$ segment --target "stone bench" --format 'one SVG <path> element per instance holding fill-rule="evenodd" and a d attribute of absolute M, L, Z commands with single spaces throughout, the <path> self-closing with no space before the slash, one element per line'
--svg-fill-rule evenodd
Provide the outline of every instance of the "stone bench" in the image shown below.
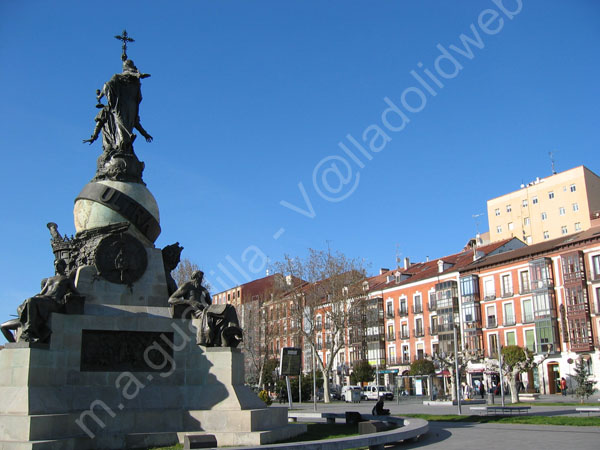
<path fill-rule="evenodd" d="M 487 407 L 485 406 L 473 406 L 469 408 L 471 409 L 469 410 L 481 411 L 485 411 L 487 415 Z"/>
<path fill-rule="evenodd" d="M 532 402 L 538 400 L 540 395 L 539 393 L 522 393 L 524 394 L 519 394 L 519 397 L 520 401 L 530 401 Z"/>
<path fill-rule="evenodd" d="M 504 415 L 523 414 L 527 414 L 532 407 L 526 406 L 487 406 L 486 411 L 487 415 L 491 414 L 496 415 Z"/>
<path fill-rule="evenodd" d="M 590 413 L 600 413 L 600 407 L 578 407 L 580 408 L 576 408 L 576 411 L 581 413 L 583 412 L 587 412 L 589 417 Z"/>
<path fill-rule="evenodd" d="M 326 419 L 326 423 L 334 424 L 337 417 L 338 418 L 345 418 L 344 414 L 329 413 L 307 412 L 288 412 L 288 421 L 295 422 L 299 419 L 309 420 L 312 419 Z"/>
<path fill-rule="evenodd" d="M 386 431 L 368 434 L 324 440 L 261 445 L 260 450 L 339 450 L 363 447 L 367 447 L 371 450 L 382 450 L 386 444 L 413 439 L 425 434 L 429 431 L 429 425 L 426 420 L 415 418 L 407 418 L 388 416 L 376 416 L 363 414 L 362 417 L 369 420 L 399 423 L 403 423 L 403 426 Z M 247 450 L 254 449 L 257 447 L 228 447 L 228 450 Z M 318 413 L 289 413 L 299 418 L 306 414 L 310 414 L 314 416 L 321 415 Z M 320 414 L 335 414 L 336 418 L 344 418 L 345 414 L 325 413 Z"/>

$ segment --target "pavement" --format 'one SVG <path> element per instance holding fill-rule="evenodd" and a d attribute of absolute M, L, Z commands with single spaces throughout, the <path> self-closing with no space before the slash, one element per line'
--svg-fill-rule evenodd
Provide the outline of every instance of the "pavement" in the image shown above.
<path fill-rule="evenodd" d="M 532 449 L 555 450 L 575 449 L 580 450 L 600 450 L 600 427 L 575 427 L 565 426 L 480 423 L 430 422 L 430 432 L 426 435 L 421 437 L 418 441 L 402 443 L 386 448 L 401 449 L 414 449 L 419 448 L 451 450 L 488 449 Z M 457 405 L 437 405 L 433 406 L 423 405 L 422 400 L 413 398 L 405 399 L 384 402 L 386 408 L 390 409 L 392 415 L 417 414 L 457 414 Z M 531 415 L 562 416 L 572 416 L 585 417 L 586 414 L 576 412 L 577 405 L 548 406 L 543 403 L 574 403 L 578 400 L 571 396 L 542 395 L 531 410 Z M 356 411 L 370 415 L 375 402 L 363 400 L 359 403 L 348 403 L 337 401 L 326 404 L 321 402 L 317 403 L 317 412 L 335 412 Z M 315 411 L 313 403 L 293 404 L 293 410 Z M 463 415 L 477 414 L 477 411 L 469 411 L 469 404 L 461 406 Z M 600 404 L 597 395 L 588 399 L 586 403 Z M 495 397 L 495 405 L 501 405 L 501 398 Z M 505 404 L 510 406 L 510 398 L 505 398 Z"/>

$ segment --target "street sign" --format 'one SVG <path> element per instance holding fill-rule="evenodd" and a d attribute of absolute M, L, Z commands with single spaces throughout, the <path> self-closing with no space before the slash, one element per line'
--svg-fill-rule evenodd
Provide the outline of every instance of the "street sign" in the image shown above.
<path fill-rule="evenodd" d="M 378 372 L 381 374 L 397 374 L 399 373 L 399 369 L 385 369 Z"/>
<path fill-rule="evenodd" d="M 301 348 L 288 347 L 284 347 L 281 349 L 280 362 L 280 376 L 295 376 L 300 375 L 301 371 L 301 359 L 302 352 Z"/>

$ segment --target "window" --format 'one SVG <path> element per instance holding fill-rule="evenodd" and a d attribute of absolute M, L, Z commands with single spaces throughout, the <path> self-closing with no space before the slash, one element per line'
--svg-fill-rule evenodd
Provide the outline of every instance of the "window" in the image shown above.
<path fill-rule="evenodd" d="M 508 224 L 508 228 L 509 230 L 513 230 L 514 229 L 514 225 L 513 222 L 509 222 Z"/>
<path fill-rule="evenodd" d="M 496 317 L 495 306 L 489 305 L 486 309 L 487 323 L 487 327 L 490 328 L 494 328 L 497 326 Z"/>
<path fill-rule="evenodd" d="M 548 231 L 544 231 L 543 234 L 543 238 L 545 239 L 549 239 L 550 236 Z"/>
<path fill-rule="evenodd" d="M 561 226 L 561 234 L 565 235 L 568 234 L 567 226 Z"/>
<path fill-rule="evenodd" d="M 489 278 L 484 280 L 484 299 L 486 300 L 495 299 L 495 289 L 494 282 L 493 278 Z"/>
<path fill-rule="evenodd" d="M 404 323 L 402 325 L 402 334 L 401 338 L 403 339 L 407 339 L 409 338 L 408 331 L 408 324 Z"/>
<path fill-rule="evenodd" d="M 533 322 L 534 319 L 533 314 L 533 304 L 531 299 L 524 299 L 522 302 L 522 322 L 525 323 L 529 323 Z"/>
<path fill-rule="evenodd" d="M 496 229 L 497 233 L 502 233 L 502 228 L 501 226 L 497 226 Z"/>
<path fill-rule="evenodd" d="M 522 202 L 522 207 L 527 207 L 528 205 L 528 201 L 529 200 L 525 199 Z"/>
<path fill-rule="evenodd" d="M 520 292 L 521 294 L 530 292 L 531 289 L 530 284 L 529 272 L 527 271 L 523 271 L 519 273 L 520 281 Z"/>
<path fill-rule="evenodd" d="M 394 302 L 390 301 L 386 303 L 386 314 L 387 318 L 393 318 L 394 316 L 394 312 L 393 303 Z"/>
<path fill-rule="evenodd" d="M 509 213 L 512 211 L 512 208 L 510 204 L 509 204 L 507 205 L 506 206 L 506 212 Z"/>
<path fill-rule="evenodd" d="M 500 210 L 501 209 L 497 208 L 495 210 L 495 215 L 498 216 L 500 215 Z"/>
<path fill-rule="evenodd" d="M 592 258 L 593 276 L 594 280 L 600 278 L 600 255 L 594 255 Z"/>
<path fill-rule="evenodd" d="M 554 192 L 552 191 L 551 190 L 548 194 L 548 198 L 551 199 L 555 198 L 554 197 Z"/>
<path fill-rule="evenodd" d="M 417 318 L 415 321 L 415 337 L 420 337 L 424 336 L 423 321 L 423 319 L 421 318 Z"/>
<path fill-rule="evenodd" d="M 529 330 L 525 330 L 525 344 L 526 348 L 533 352 L 535 351 L 535 334 L 534 329 L 527 329 Z"/>
<path fill-rule="evenodd" d="M 413 298 L 414 311 L 412 311 L 416 314 L 421 313 L 423 312 L 422 303 L 422 298 L 420 294 L 416 294 Z"/>
<path fill-rule="evenodd" d="M 538 200 L 537 196 L 534 196 L 532 199 L 532 204 L 538 204 Z"/>
<path fill-rule="evenodd" d="M 575 231 L 580 231 L 581 229 L 581 224 L 582 223 L 578 222 L 574 224 Z"/>
<path fill-rule="evenodd" d="M 512 279 L 510 274 L 505 274 L 507 275 L 502 275 L 501 279 L 502 283 L 502 296 L 506 297 L 507 296 L 512 296 L 513 294 L 512 283 Z"/>
<path fill-rule="evenodd" d="M 542 212 L 541 215 L 541 220 L 543 221 L 547 219 L 547 214 L 546 212 Z"/>
<path fill-rule="evenodd" d="M 498 345 L 497 334 L 490 334 L 489 337 L 489 354 L 488 356 L 492 358 L 497 358 L 498 356 Z"/>
<path fill-rule="evenodd" d="M 525 217 L 524 220 L 524 225 L 527 226 L 530 224 L 530 219 L 529 217 Z"/>
<path fill-rule="evenodd" d="M 388 324 L 387 331 L 387 340 L 389 341 L 393 341 L 395 340 L 394 325 L 392 324 Z"/>
<path fill-rule="evenodd" d="M 503 310 L 504 318 L 503 324 L 506 326 L 514 325 L 515 323 L 515 319 L 513 303 L 512 302 L 510 303 L 505 303 L 503 306 Z"/>
<path fill-rule="evenodd" d="M 572 206 L 573 211 L 576 212 L 579 210 L 578 203 L 573 203 Z"/>
<path fill-rule="evenodd" d="M 575 192 L 576 190 L 576 186 L 575 184 L 571 184 L 570 187 L 570 192 Z"/>
<path fill-rule="evenodd" d="M 506 332 L 505 339 L 506 337 L 506 345 L 511 346 L 517 345 L 516 344 L 516 332 L 514 331 L 508 331 L 510 332 Z"/>
<path fill-rule="evenodd" d="M 565 215 L 566 212 L 564 207 L 560 207 L 559 210 L 559 215 L 561 216 Z"/>

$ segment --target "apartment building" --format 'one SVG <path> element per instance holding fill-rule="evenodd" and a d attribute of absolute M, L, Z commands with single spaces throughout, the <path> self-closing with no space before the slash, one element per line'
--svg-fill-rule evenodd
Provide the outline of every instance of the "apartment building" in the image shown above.
<path fill-rule="evenodd" d="M 584 166 L 580 166 L 545 178 L 538 178 L 532 182 L 522 186 L 518 190 L 487 201 L 487 209 L 490 238 L 492 242 L 513 237 L 519 238 L 530 245 L 589 229 L 596 212 L 600 211 L 600 177 Z"/>
<path fill-rule="evenodd" d="M 574 372 L 574 364 L 580 359 L 584 361 L 596 381 L 600 381 L 600 358 L 598 334 L 600 330 L 600 227 L 593 227 L 586 231 L 495 255 L 490 255 L 461 269 L 460 279 L 472 281 L 478 299 L 475 314 L 471 316 L 463 309 L 463 333 L 470 327 L 480 332 L 481 339 L 478 343 L 487 359 L 496 360 L 500 346 L 517 345 L 528 348 L 535 353 L 540 366 L 523 377 L 532 389 L 551 394 L 560 392 L 559 381 L 562 376 L 569 380 Z M 464 293 L 461 300 L 464 306 Z"/>
<path fill-rule="evenodd" d="M 422 263 L 411 264 L 406 260 L 404 268 L 387 272 L 385 280 L 373 284 L 370 289 L 370 298 L 381 298 L 383 302 L 385 351 L 386 383 L 395 384 L 395 374 L 401 375 L 409 369 L 411 362 L 437 354 L 454 352 L 454 327 L 460 325 L 459 284 L 459 270 L 484 256 L 506 252 L 525 246 L 520 240 L 512 238 L 482 247 L 466 247 L 462 252 Z M 462 347 L 462 334 L 458 331 L 458 348 Z"/>

